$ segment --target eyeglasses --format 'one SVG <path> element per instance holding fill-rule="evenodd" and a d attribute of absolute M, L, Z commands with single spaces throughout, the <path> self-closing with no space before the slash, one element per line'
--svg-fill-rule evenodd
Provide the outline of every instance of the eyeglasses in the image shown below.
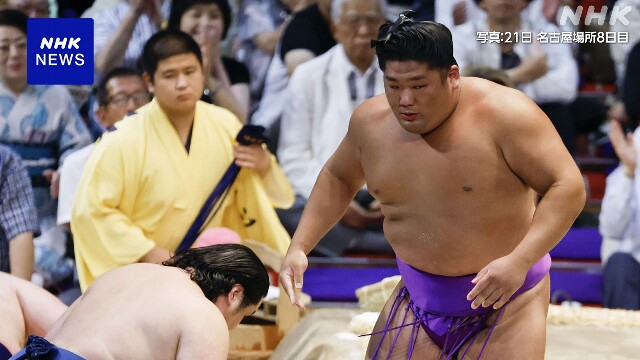
<path fill-rule="evenodd" d="M 134 92 L 136 93 L 129 94 L 121 93 L 113 96 L 109 98 L 108 104 L 112 104 L 116 106 L 123 106 L 127 104 L 131 98 L 135 105 L 143 105 L 147 103 L 150 98 L 150 94 L 146 92 Z"/>
<path fill-rule="evenodd" d="M 376 40 L 371 40 L 371 47 L 373 48 L 379 44 L 383 44 L 387 42 L 390 38 L 392 34 L 396 32 L 400 26 L 406 22 L 412 21 L 412 17 L 417 13 L 413 10 L 406 10 L 401 13 L 396 21 L 391 25 L 384 38 Z"/>

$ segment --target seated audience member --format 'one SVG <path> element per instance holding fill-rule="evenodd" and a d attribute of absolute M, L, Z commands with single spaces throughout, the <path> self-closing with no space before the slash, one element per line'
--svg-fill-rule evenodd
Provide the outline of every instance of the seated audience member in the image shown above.
<path fill-rule="evenodd" d="M 242 169 L 225 197 L 219 201 L 216 211 L 205 228 L 226 227 L 237 232 L 244 239 L 258 240 L 283 254 L 291 239 L 280 223 L 273 207 L 290 207 L 294 197 L 289 182 L 272 155 L 260 145 L 236 145 L 235 138 L 242 125 L 229 110 L 200 101 L 204 82 L 200 47 L 190 35 L 176 30 L 163 30 L 152 36 L 143 49 L 144 80 L 155 95 L 153 100 L 117 124 L 117 130 L 105 133 L 90 155 L 77 191 L 82 194 L 74 202 L 71 223 L 80 285 L 84 289 L 103 273 L 122 266 L 138 262 L 162 262 L 176 250 L 211 192 L 233 162 Z"/>
<path fill-rule="evenodd" d="M 545 113 L 551 120 L 569 151 L 573 154 L 575 147 L 575 125 L 570 106 L 577 96 L 578 78 L 577 64 L 572 54 L 571 44 L 565 43 L 541 43 L 536 40 L 539 33 L 561 32 L 557 26 L 540 18 L 535 22 L 531 22 L 522 14 L 529 1 L 523 0 L 513 1 L 503 4 L 501 0 L 477 0 L 478 5 L 486 12 L 486 19 L 470 21 L 452 29 L 455 57 L 462 72 L 466 73 L 468 66 L 487 66 L 505 70 L 517 88 L 529 96 Z M 499 43 L 479 39 L 478 32 L 496 32 L 505 34 Z M 531 42 L 521 39 L 515 40 L 515 36 L 521 37 L 523 33 L 531 33 Z"/>
<path fill-rule="evenodd" d="M 233 244 L 224 244 L 180 251 L 162 264 L 137 264 L 126 266 L 103 275 L 61 316 L 44 338 L 37 336 L 30 336 L 24 349 L 18 352 L 12 359 L 222 359 L 227 359 L 229 344 L 229 331 L 237 326 L 243 318 L 255 312 L 268 291 L 269 283 L 267 271 L 253 251 L 243 245 Z"/>
<path fill-rule="evenodd" d="M 130 113 L 149 102 L 150 96 L 142 77 L 136 70 L 121 67 L 113 69 L 107 73 L 97 86 L 97 98 L 99 107 L 96 111 L 96 115 L 100 122 L 99 126 L 101 131 L 113 129 L 115 123 Z M 60 170 L 60 193 L 58 204 L 57 221 L 58 225 L 69 224 L 71 219 L 71 212 L 76 190 L 86 163 L 94 147 L 94 143 L 79 150 L 68 156 Z"/>
<path fill-rule="evenodd" d="M 30 18 L 48 18 L 50 14 L 49 0 L 6 0 L 6 8 L 20 11 Z"/>
<path fill-rule="evenodd" d="M 171 0 L 122 0 L 114 7 L 103 10 L 94 15 L 94 50 L 95 68 L 99 74 L 105 74 L 113 68 L 122 66 L 134 68 L 146 41 L 161 28 L 163 21 L 168 18 Z"/>
<path fill-rule="evenodd" d="M 603 236 L 603 260 L 605 264 L 603 276 L 604 294 L 603 305 L 607 307 L 640 310 L 640 229 L 640 212 L 638 207 L 640 203 L 640 184 L 636 181 L 639 176 L 637 163 L 640 150 L 640 129 L 636 127 L 640 121 L 640 112 L 638 108 L 640 101 L 640 44 L 637 44 L 629 54 L 623 87 L 626 98 L 629 102 L 628 111 L 624 110 L 624 123 L 614 120 L 609 120 L 609 138 L 620 161 L 621 165 L 608 176 L 600 216 L 600 231 Z M 624 128 L 635 128 L 635 132 L 625 134 Z"/>
<path fill-rule="evenodd" d="M 251 100 L 250 109 L 255 108 L 261 98 L 267 71 L 274 54 L 278 42 L 286 25 L 291 17 L 290 12 L 300 0 L 282 0 L 278 1 L 266 0 L 243 0 L 240 4 L 237 25 L 238 30 L 239 50 L 237 56 L 238 60 L 242 61 L 247 67 L 251 78 L 250 89 Z"/>
<path fill-rule="evenodd" d="M 242 123 L 246 122 L 249 105 L 249 73 L 245 65 L 229 57 L 223 56 L 220 44 L 227 34 L 231 23 L 231 10 L 227 0 L 185 0 L 173 2 L 169 19 L 168 28 L 183 31 L 192 36 L 200 45 L 203 58 L 203 71 L 206 76 L 205 81 L 204 100 L 209 99 L 215 104 L 231 111 Z"/>
<path fill-rule="evenodd" d="M 8 148 L 0 145 L 0 272 L 7 272 L 20 278 L 30 280 L 33 272 L 34 252 L 33 237 L 38 231 L 37 213 L 35 208 L 33 194 L 28 175 L 20 157 Z"/>
<path fill-rule="evenodd" d="M 69 277 L 72 272 L 72 264 L 62 260 L 65 240 L 60 231 L 55 227 L 59 178 L 58 168 L 69 154 L 91 143 L 91 137 L 67 89 L 59 85 L 27 85 L 27 16 L 17 10 L 1 10 L 0 15 L 0 54 L 2 65 L 0 69 L 0 142 L 10 147 L 22 157 L 30 177 L 42 234 L 36 241 L 35 260 L 36 270 L 44 275 L 46 279 L 54 283 Z M 54 250 L 62 246 L 62 250 Z"/>
<path fill-rule="evenodd" d="M 451 29 L 470 20 L 486 20 L 486 15 L 474 0 L 435 0 L 435 21 L 441 23 Z M 540 19 L 555 24 L 558 13 L 562 11 L 563 3 L 567 3 L 567 1 L 561 0 L 531 0 L 530 5 L 525 8 L 523 14 L 527 21 L 534 22 L 540 21 Z"/>
<path fill-rule="evenodd" d="M 311 59 L 324 53 L 336 44 L 331 29 L 331 0 L 319 0 L 308 7 L 301 7 L 306 4 L 305 0 L 300 0 L 293 12 L 295 12 L 290 22 L 285 29 L 279 42 L 276 47 L 275 53 L 268 70 L 265 81 L 265 88 L 257 111 L 252 115 L 251 123 L 269 128 L 279 123 L 289 96 L 287 89 L 289 78 L 297 66 Z"/>
<path fill-rule="evenodd" d="M 379 26 L 384 22 L 384 3 L 379 0 L 333 0 L 332 13 L 335 29 L 335 36 L 339 43 L 324 54 L 297 67 L 289 83 L 290 103 L 284 113 L 280 130 L 280 141 L 278 151 L 278 158 L 296 193 L 296 202 L 291 209 L 278 211 L 281 221 L 291 235 L 296 229 L 313 186 L 324 164 L 335 151 L 347 132 L 350 117 L 354 109 L 365 100 L 384 91 L 383 75 L 376 62 L 375 51 L 369 44 L 376 37 Z M 323 239 L 315 249 L 319 255 L 340 256 L 345 249 L 359 249 L 376 252 L 392 252 L 381 230 L 383 216 L 370 195 L 362 189 L 366 201 L 363 205 L 354 199 L 341 221 Z"/>
<path fill-rule="evenodd" d="M 0 360 L 6 360 L 23 348 L 28 335 L 45 336 L 59 317 L 66 311 L 67 306 L 50 293 L 28 281 L 0 272 L 0 320 Z"/>
<path fill-rule="evenodd" d="M 297 67 L 297 66 L 313 58 L 322 54 L 336 44 L 331 28 L 333 0 L 317 0 L 315 3 L 299 11 L 284 31 L 282 37 L 282 45 L 280 49 L 280 55 L 284 62 L 290 76 Z"/>
<path fill-rule="evenodd" d="M 623 67 L 624 71 L 622 77 L 618 79 L 619 91 L 620 95 L 618 100 L 610 107 L 607 117 L 618 121 L 627 129 L 634 129 L 640 122 L 640 42 L 637 42 L 625 55 L 625 63 Z"/>
<path fill-rule="evenodd" d="M 627 59 L 630 52 L 633 47 L 640 42 L 640 0 L 617 0 L 614 5 L 620 9 L 631 9 L 623 15 L 627 21 L 617 21 L 611 24 L 609 31 L 617 33 L 624 33 L 628 35 L 628 41 L 617 41 L 609 43 L 609 48 L 611 57 L 614 62 L 618 79 L 623 79 L 625 75 Z"/>
<path fill-rule="evenodd" d="M 620 308 L 632 310 L 640 310 L 640 233 L 637 228 L 640 221 L 638 208 L 640 197 L 640 186 L 638 182 L 637 161 L 640 143 L 640 132 L 637 128 L 633 133 L 625 134 L 618 121 L 613 120 L 609 122 L 609 137 L 616 153 L 622 164 L 607 177 L 605 193 L 599 218 L 599 228 L 604 240 L 603 246 L 611 247 L 613 241 L 613 253 L 603 255 L 604 268 L 603 277 L 603 306 L 610 308 Z"/>

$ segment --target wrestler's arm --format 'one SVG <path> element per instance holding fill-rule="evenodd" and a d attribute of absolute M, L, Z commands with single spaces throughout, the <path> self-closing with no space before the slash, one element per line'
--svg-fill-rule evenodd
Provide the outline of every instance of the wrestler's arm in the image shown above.
<path fill-rule="evenodd" d="M 33 334 L 41 336 L 45 336 L 59 317 L 67 310 L 67 306 L 57 298 L 46 290 L 39 287 L 28 281 L 0 272 L 0 286 L 6 289 L 13 291 L 20 305 L 20 309 L 25 321 L 24 326 L 27 334 Z"/>
<path fill-rule="evenodd" d="M 226 360 L 228 355 L 229 341 L 229 330 L 226 322 L 223 316 L 217 308 L 211 303 L 204 304 L 201 300 L 192 304 L 180 304 L 180 309 L 189 309 L 182 311 L 176 311 L 183 314 L 179 318 L 178 324 L 180 333 L 176 355 L 176 360 L 197 359 Z M 172 323 L 167 326 L 176 326 Z"/>
<path fill-rule="evenodd" d="M 522 284 L 529 269 L 561 240 L 583 208 L 585 201 L 585 193 L 584 184 L 579 170 L 550 121 L 542 111 L 522 93 L 509 89 L 499 90 L 508 92 L 495 98 L 510 99 L 499 104 L 495 103 L 488 106 L 490 112 L 495 115 L 495 123 L 492 124 L 496 142 L 511 170 L 542 197 L 535 211 L 531 226 L 521 241 L 511 253 L 490 263 L 479 272 L 474 282 L 476 286 L 469 294 L 468 299 L 477 297 L 473 304 L 475 308 L 484 302 L 483 306 L 489 306 L 495 302 L 494 307 L 500 308 Z"/>
<path fill-rule="evenodd" d="M 303 282 L 303 274 L 308 264 L 306 256 L 317 244 L 320 240 L 342 217 L 357 192 L 364 185 L 364 175 L 360 160 L 360 139 L 365 109 L 360 105 L 353 114 L 345 137 L 337 149 L 321 170 L 304 210 L 300 221 L 282 265 L 280 273 L 280 280 L 291 301 L 303 310 L 303 305 L 294 292 L 294 282 L 297 289 L 302 288 Z"/>

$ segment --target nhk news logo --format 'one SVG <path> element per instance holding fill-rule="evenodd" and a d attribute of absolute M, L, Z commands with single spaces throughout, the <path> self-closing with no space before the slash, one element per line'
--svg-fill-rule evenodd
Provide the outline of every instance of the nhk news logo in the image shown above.
<path fill-rule="evenodd" d="M 90 85 L 94 83 L 93 34 L 93 19 L 87 18 L 29 18 L 27 32 L 27 83 L 34 84 L 51 85 L 55 84 L 70 85 Z"/>

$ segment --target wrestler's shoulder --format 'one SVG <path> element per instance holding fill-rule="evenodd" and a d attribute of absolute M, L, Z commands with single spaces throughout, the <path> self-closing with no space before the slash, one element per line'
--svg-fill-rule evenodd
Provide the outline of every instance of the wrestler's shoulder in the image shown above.
<path fill-rule="evenodd" d="M 352 116 L 352 122 L 367 122 L 370 126 L 372 122 L 381 122 L 386 121 L 391 113 L 391 109 L 384 93 L 383 93 L 366 100 L 355 109 Z"/>
<path fill-rule="evenodd" d="M 482 117 L 494 120 L 506 119 L 510 119 L 515 115 L 522 115 L 528 111 L 532 111 L 536 108 L 535 104 L 523 93 L 516 89 L 498 84 L 484 79 L 471 77 L 464 77 L 462 83 L 461 103 L 470 110 L 478 117 Z"/>

